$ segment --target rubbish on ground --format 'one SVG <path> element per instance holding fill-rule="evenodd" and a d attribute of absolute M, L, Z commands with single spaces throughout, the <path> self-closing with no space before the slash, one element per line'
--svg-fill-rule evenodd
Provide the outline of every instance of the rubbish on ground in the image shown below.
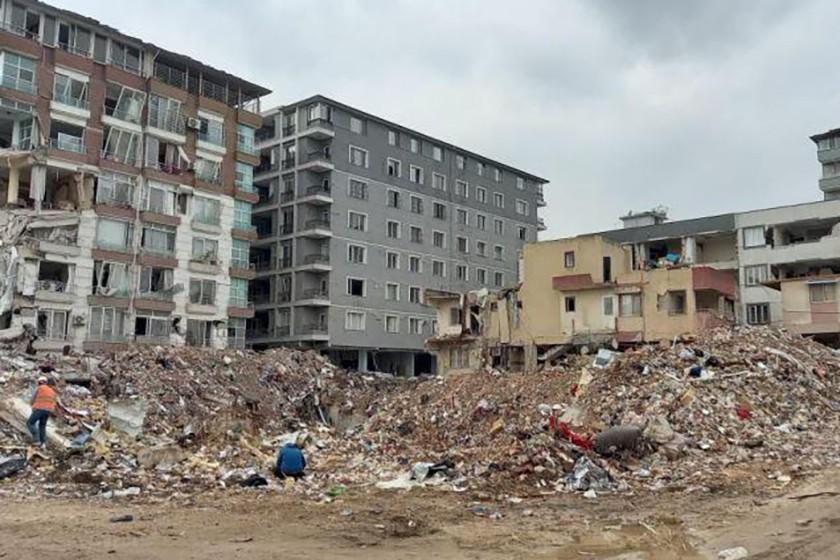
<path fill-rule="evenodd" d="M 598 434 L 594 439 L 594 448 L 596 452 L 602 455 L 610 455 L 622 451 L 635 450 L 642 434 L 642 428 L 635 425 L 626 425 L 624 426 L 614 426 Z"/>
<path fill-rule="evenodd" d="M 719 551 L 718 556 L 718 560 L 740 560 L 748 557 L 749 553 L 747 549 L 741 546 L 737 547 L 726 549 Z"/>
<path fill-rule="evenodd" d="M 0 458 L 0 480 L 11 476 L 23 470 L 27 464 L 26 458 L 18 457 L 8 457 L 4 458 Z"/>
<path fill-rule="evenodd" d="M 133 515 L 129 514 L 122 514 L 124 515 L 115 516 L 110 519 L 110 522 L 114 523 L 131 522 L 135 519 L 134 518 Z"/>

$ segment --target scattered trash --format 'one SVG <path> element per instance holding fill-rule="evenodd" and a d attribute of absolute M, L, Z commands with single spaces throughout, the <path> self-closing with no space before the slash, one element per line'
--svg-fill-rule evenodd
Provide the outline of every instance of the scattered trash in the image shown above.
<path fill-rule="evenodd" d="M 11 476 L 25 469 L 27 462 L 26 458 L 18 457 L 9 457 L 0 459 L 0 480 Z"/>
<path fill-rule="evenodd" d="M 109 519 L 111 523 L 116 523 L 131 522 L 134 520 L 134 516 L 130 514 L 122 514 L 124 515 L 115 516 Z"/>
<path fill-rule="evenodd" d="M 748 557 L 749 555 L 748 550 L 745 548 L 740 546 L 719 551 L 718 556 L 718 560 L 740 560 Z"/>

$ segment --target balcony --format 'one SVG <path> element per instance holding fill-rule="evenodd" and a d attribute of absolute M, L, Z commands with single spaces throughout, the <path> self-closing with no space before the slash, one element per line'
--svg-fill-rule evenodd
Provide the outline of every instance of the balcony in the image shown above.
<path fill-rule="evenodd" d="M 320 118 L 309 120 L 305 127 L 300 132 L 300 137 L 310 137 L 318 140 L 333 138 L 335 135 L 334 124 L 326 119 Z"/>
<path fill-rule="evenodd" d="M 309 171 L 317 173 L 321 173 L 331 171 L 334 169 L 334 165 L 331 159 L 331 153 L 327 150 L 315 150 L 317 151 L 307 153 L 304 160 L 299 166 L 299 171 Z"/>
<path fill-rule="evenodd" d="M 62 136 L 56 138 L 49 138 L 49 147 L 58 150 L 83 154 L 85 153 L 85 146 L 84 139 L 80 137 Z"/>
<path fill-rule="evenodd" d="M 181 136 L 185 135 L 185 126 L 186 118 L 180 112 L 166 111 L 162 112 L 149 110 L 148 126 L 152 127 Z"/>
<path fill-rule="evenodd" d="M 537 227 L 538 231 L 544 231 L 548 228 L 547 227 L 543 218 L 539 217 L 537 220 Z"/>
<path fill-rule="evenodd" d="M 248 137 L 243 135 L 237 134 L 237 151 L 245 154 L 258 157 L 260 154 L 260 152 L 255 145 L 253 138 Z"/>
<path fill-rule="evenodd" d="M 95 202 L 102 205 L 121 208 L 129 208 L 133 207 L 133 186 L 122 183 L 115 183 L 108 188 L 103 183 L 105 182 L 101 182 L 97 190 Z"/>
<path fill-rule="evenodd" d="M 293 123 L 292 125 L 284 126 L 282 129 L 282 136 L 284 137 L 288 137 L 294 135 L 296 130 L 296 127 Z"/>
<path fill-rule="evenodd" d="M 328 219 L 319 218 L 315 219 L 310 219 L 305 221 L 299 233 L 300 236 L 315 238 L 325 238 L 332 237 L 332 232 L 330 228 L 330 222 Z"/>
<path fill-rule="evenodd" d="M 251 301 L 255 306 L 260 305 L 270 305 L 274 303 L 271 298 L 270 292 L 256 292 L 251 294 Z"/>
<path fill-rule="evenodd" d="M 11 22 L 0 22 L 0 29 L 4 30 L 19 36 L 38 41 L 40 40 L 40 36 L 38 32 L 15 24 Z"/>
<path fill-rule="evenodd" d="M 106 160 L 124 164 L 126 165 L 133 166 L 137 165 L 137 159 L 136 153 L 129 153 L 121 154 L 115 151 L 103 150 L 101 152 L 101 158 Z"/>
<path fill-rule="evenodd" d="M 283 170 L 287 170 L 292 169 L 295 167 L 295 158 L 293 157 L 286 157 L 288 158 L 284 158 L 281 162 L 281 167 Z"/>
<path fill-rule="evenodd" d="M 141 299 L 166 302 L 172 302 L 174 295 L 174 289 L 171 288 L 167 290 L 160 290 L 141 292 L 137 293 L 137 297 Z"/>
<path fill-rule="evenodd" d="M 276 163 L 272 163 L 268 158 L 262 159 L 259 165 L 255 167 L 254 172 L 256 174 L 260 174 L 265 173 L 274 172 L 279 170 L 279 165 Z"/>
<path fill-rule="evenodd" d="M 14 76 L 4 74 L 0 83 L 3 87 L 9 88 L 32 95 L 36 93 L 35 83 L 31 81 Z"/>
<path fill-rule="evenodd" d="M 289 291 L 278 291 L 277 296 L 277 302 L 280 303 L 287 303 L 291 302 L 291 292 Z"/>
<path fill-rule="evenodd" d="M 289 235 L 293 233 L 294 227 L 293 223 L 285 223 L 279 225 L 278 229 L 279 235 Z"/>
<path fill-rule="evenodd" d="M 547 204 L 545 200 L 542 188 L 537 189 L 536 198 L 536 205 L 539 207 L 545 207 Z"/>
<path fill-rule="evenodd" d="M 53 101 L 60 104 L 78 109 L 82 111 L 89 111 L 89 101 L 85 98 L 80 98 L 74 97 L 63 92 L 56 92 L 53 97 Z"/>
<path fill-rule="evenodd" d="M 316 272 L 329 272 L 331 269 L 329 255 L 323 254 L 311 254 L 303 257 L 303 258 L 299 267 L 302 270 L 306 270 Z"/>
<path fill-rule="evenodd" d="M 146 162 L 146 167 L 156 170 L 169 175 L 178 176 L 183 174 L 187 170 L 185 166 L 181 166 L 180 163 L 152 162 Z"/>
<path fill-rule="evenodd" d="M 292 267 L 293 263 L 293 259 L 289 256 L 287 257 L 282 257 L 278 259 L 278 268 L 283 269 Z"/>
<path fill-rule="evenodd" d="M 329 291 L 319 288 L 311 288 L 309 289 L 304 289 L 302 295 L 303 297 L 296 301 L 297 305 L 308 306 L 330 306 Z"/>
<path fill-rule="evenodd" d="M 327 185 L 320 184 L 308 187 L 305 192 L 305 196 L 301 198 L 301 202 L 306 202 L 317 205 L 322 204 L 332 204 L 333 200 L 330 187 Z"/>
<path fill-rule="evenodd" d="M 170 337 L 167 333 L 167 335 L 135 335 L 135 342 L 142 344 L 168 345 L 170 342 Z"/>
<path fill-rule="evenodd" d="M 291 202 L 295 200 L 295 193 L 293 189 L 288 191 L 284 191 L 280 193 L 280 203 L 283 204 Z"/>

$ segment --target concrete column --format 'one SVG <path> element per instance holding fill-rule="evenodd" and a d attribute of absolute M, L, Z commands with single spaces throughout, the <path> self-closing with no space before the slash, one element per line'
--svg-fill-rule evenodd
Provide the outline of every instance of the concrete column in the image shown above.
<path fill-rule="evenodd" d="M 415 377 L 415 354 L 411 352 L 403 352 L 403 361 L 404 365 L 403 370 L 405 377 Z"/>
<path fill-rule="evenodd" d="M 683 258 L 687 264 L 693 264 L 697 259 L 696 253 L 697 247 L 696 241 L 695 237 L 691 236 L 683 238 Z"/>
<path fill-rule="evenodd" d="M 19 193 L 19 167 L 15 165 L 10 165 L 9 169 L 9 173 L 7 195 L 7 204 L 17 204 Z"/>
<path fill-rule="evenodd" d="M 47 169 L 45 165 L 33 165 L 30 174 L 30 196 L 34 201 L 34 205 L 36 210 L 40 211 L 45 196 L 46 186 L 46 175 Z"/>
<path fill-rule="evenodd" d="M 363 373 L 368 371 L 368 351 L 364 349 L 358 349 L 358 371 Z"/>

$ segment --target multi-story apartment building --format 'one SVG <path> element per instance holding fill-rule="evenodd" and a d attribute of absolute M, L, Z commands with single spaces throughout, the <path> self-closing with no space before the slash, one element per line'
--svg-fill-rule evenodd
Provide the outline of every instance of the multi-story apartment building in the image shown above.
<path fill-rule="evenodd" d="M 250 241 L 257 237 L 251 226 L 251 205 L 258 200 L 253 183 L 253 168 L 260 162 L 253 135 L 262 123 L 257 102 L 270 90 L 194 60 L 129 36 L 89 18 L 31 0 L 1 0 L 0 5 L 0 200 L 5 240 L 0 257 L 8 283 L 0 300 L 0 328 L 34 327 L 37 334 L 36 348 L 109 348 L 129 342 L 167 342 L 217 346 L 244 345 L 245 322 L 254 312 L 248 301 L 248 281 L 255 275 L 249 266 Z"/>
<path fill-rule="evenodd" d="M 248 335 L 254 347 L 284 344 L 308 345 L 328 351 L 336 362 L 362 370 L 373 369 L 408 375 L 434 370 L 430 357 L 423 352 L 424 340 L 433 332 L 434 310 L 424 305 L 423 292 L 428 288 L 464 291 L 483 287 L 498 288 L 517 283 L 519 252 L 524 243 L 535 240 L 544 226 L 536 211 L 545 204 L 542 192 L 544 179 L 321 96 L 315 96 L 265 113 L 264 127 L 258 133 L 263 160 L 254 179 L 261 197 L 253 216 L 259 238 L 250 250 L 257 275 L 250 290 L 257 310 Z"/>

